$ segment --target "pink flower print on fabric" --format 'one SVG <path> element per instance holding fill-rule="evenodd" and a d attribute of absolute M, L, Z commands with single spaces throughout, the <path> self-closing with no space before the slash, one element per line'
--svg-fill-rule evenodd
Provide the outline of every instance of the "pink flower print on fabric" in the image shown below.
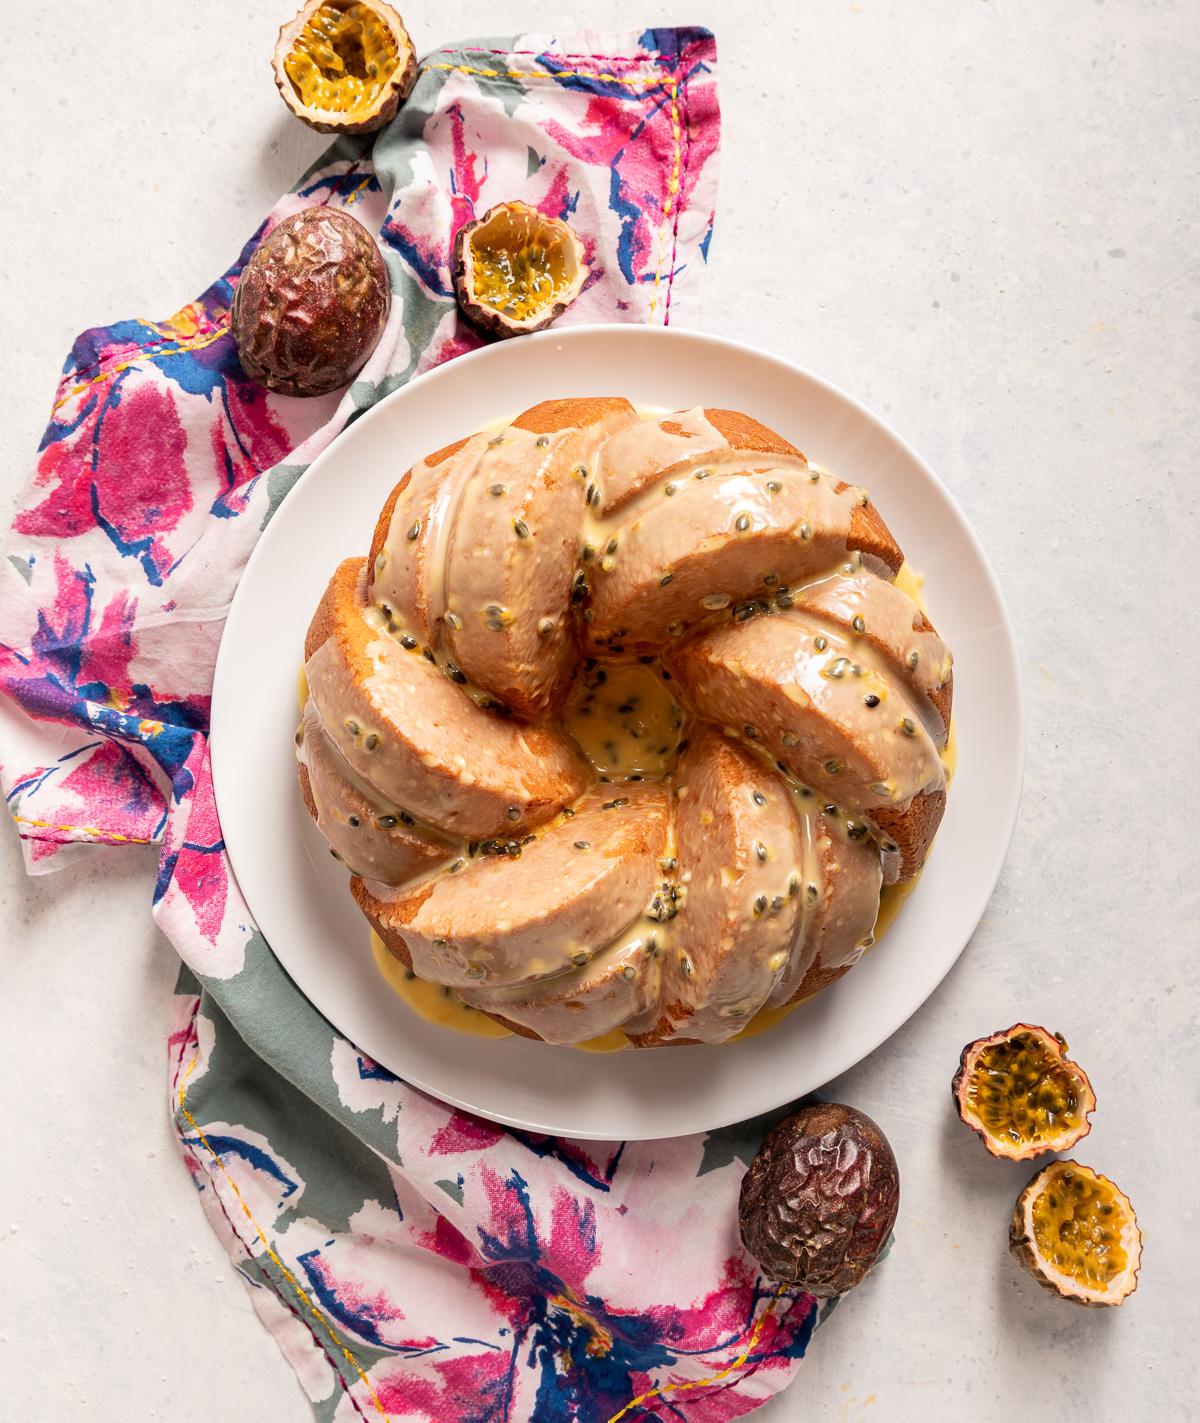
<path fill-rule="evenodd" d="M 571 222 L 588 246 L 593 272 L 586 290 L 559 322 L 565 326 L 625 313 L 623 319 L 668 322 L 674 281 L 702 263 L 696 246 L 708 232 L 719 124 L 714 80 L 715 47 L 710 36 L 694 31 L 672 57 L 607 59 L 599 50 L 568 54 L 525 47 L 507 56 L 495 51 L 442 52 L 429 57 L 425 69 L 441 72 L 440 86 L 426 111 L 427 91 L 419 85 L 405 112 L 410 130 L 421 118 L 430 167 L 417 170 L 393 163 L 389 144 L 376 151 L 381 170 L 395 173 L 396 193 L 381 234 L 432 298 L 451 302 L 450 251 L 456 229 L 498 203 L 518 199 Z M 419 365 L 422 371 L 438 363 L 438 350 L 459 339 L 463 324 L 450 308 Z M 685 203 L 694 205 L 699 193 L 705 209 L 699 217 L 688 208 L 686 229 L 679 228 Z M 695 144 L 701 126 L 708 132 Z"/>
<path fill-rule="evenodd" d="M 100 527 L 120 555 L 141 561 L 149 582 L 159 584 L 171 558 L 166 537 L 192 507 L 192 495 L 184 459 L 187 442 L 170 392 L 134 382 L 126 392 L 127 372 L 116 377 L 103 395 L 95 392 L 77 429 L 69 456 L 39 461 L 38 480 L 54 485 L 41 505 L 17 516 L 12 527 L 19 533 L 61 537 L 77 535 L 92 527 Z"/>
<path fill-rule="evenodd" d="M 589 1198 L 580 1198 L 560 1186 L 553 1192 L 550 1212 L 549 1253 L 564 1284 L 573 1291 L 585 1290 L 587 1278 L 600 1263 L 601 1249 L 597 1244 L 596 1204 Z"/>
<path fill-rule="evenodd" d="M 678 1416 L 715 1422 L 745 1414 L 789 1379 L 815 1322 L 811 1300 L 764 1283 L 735 1238 L 738 1167 L 728 1163 L 697 1180 L 705 1154 L 700 1139 L 635 1144 L 574 1142 L 498 1127 L 426 1097 L 343 1040 L 287 979 L 251 918 L 224 853 L 208 761 L 208 698 L 221 622 L 260 531 L 302 470 L 357 413 L 409 378 L 482 343 L 456 309 L 448 268 L 456 228 L 498 202 L 518 198 L 573 224 L 587 245 L 594 277 L 563 322 L 627 320 L 661 324 L 696 312 L 715 197 L 717 116 L 713 38 L 702 31 L 649 31 L 617 37 L 579 36 L 560 44 L 541 37 L 429 56 L 409 104 L 377 140 L 341 140 L 276 208 L 223 277 L 168 322 L 120 322 L 78 340 L 0 574 L 0 770 L 32 862 L 56 862 L 70 840 L 163 837 L 154 914 L 204 988 L 179 994 L 171 1027 L 172 1109 L 203 1208 L 323 1415 L 486 1423 Z M 273 396 L 244 379 L 228 331 L 229 306 L 242 265 L 273 223 L 315 202 L 350 206 L 380 237 L 395 292 L 389 333 L 351 389 L 313 402 Z"/>
<path fill-rule="evenodd" d="M 482 215 L 476 208 L 486 173 L 486 162 L 484 166 L 484 174 L 476 174 L 476 166 L 481 162 L 477 151 L 467 151 L 464 133 L 466 122 L 461 104 L 453 104 L 445 112 L 445 118 L 449 125 L 453 157 L 451 168 L 453 180 L 451 191 L 452 219 L 452 231 L 457 232 L 458 228 Z M 440 263 L 449 271 L 450 254 L 449 247 L 444 255 L 439 253 Z"/>
<path fill-rule="evenodd" d="M 137 656 L 139 644 L 134 629 L 138 604 L 135 597 L 121 590 L 103 607 L 98 624 L 93 616 L 89 635 L 80 639 L 77 684 L 92 691 L 93 697 L 124 708 L 131 703 L 131 664 Z M 60 559 L 55 562 L 60 575 L 72 573 Z"/>
<path fill-rule="evenodd" d="M 35 490 L 49 487 L 50 491 L 42 503 L 18 512 L 13 523 L 14 532 L 50 538 L 66 538 L 95 527 L 95 518 L 91 507 L 90 454 L 77 443 L 55 442 L 46 447 L 39 458 L 33 482 Z M 84 416 L 95 414 L 93 409 L 87 408 Z"/>
<path fill-rule="evenodd" d="M 16 784 L 8 802 L 21 836 L 28 837 L 35 862 L 58 851 L 64 845 L 90 842 L 103 837 L 126 843 L 153 844 L 160 837 L 167 812 L 164 799 L 158 786 L 136 760 L 112 743 L 102 742 L 67 754 L 57 765 L 33 769 Z M 40 789 L 35 815 L 25 815 L 23 806 L 24 795 Z"/>
<path fill-rule="evenodd" d="M 122 749 L 106 742 L 60 782 L 62 792 L 93 810 L 98 824 L 105 826 L 127 826 L 129 839 L 151 844 L 161 832 L 165 809 L 161 792 L 139 763 Z"/>
<path fill-rule="evenodd" d="M 492 1123 L 456 1109 L 449 1122 L 436 1133 L 430 1143 L 430 1153 L 437 1155 L 449 1155 L 469 1151 L 477 1151 L 493 1145 L 504 1136 L 504 1129 Z"/>
<path fill-rule="evenodd" d="M 414 1233 L 414 1241 L 424 1249 L 458 1265 L 476 1267 L 481 1263 L 475 1251 L 463 1234 L 456 1229 L 444 1216 L 438 1216 L 432 1232 Z"/>
<path fill-rule="evenodd" d="M 380 1370 L 381 1376 L 375 1390 L 379 1406 L 385 1417 L 397 1419 L 454 1420 L 463 1423 L 501 1423 L 514 1363 L 507 1353 L 497 1351 L 432 1361 L 419 1373 L 416 1368 Z M 522 1415 L 509 1412 L 514 1420 Z"/>
<path fill-rule="evenodd" d="M 437 1337 L 419 1332 L 396 1303 L 389 1279 L 394 1269 L 403 1266 L 405 1250 L 380 1232 L 388 1225 L 382 1210 L 370 1211 L 380 1220 L 360 1221 L 368 1212 L 366 1205 L 354 1222 L 365 1226 L 365 1233 L 345 1232 L 329 1237 L 327 1231 L 318 1230 L 319 1241 L 296 1255 L 308 1290 L 352 1349 L 360 1345 L 418 1353 L 437 1347 Z"/>
<path fill-rule="evenodd" d="M 98 522 L 122 554 L 135 557 L 150 556 L 160 576 L 170 558 L 165 536 L 175 529 L 193 505 L 185 458 L 188 443 L 171 390 L 133 384 L 126 393 L 123 376 L 114 381 L 98 415 L 94 437 L 92 504 Z"/>
<path fill-rule="evenodd" d="M 246 926 L 251 920 L 241 895 L 233 888 L 216 809 L 212 783 L 207 740 L 197 736 L 191 753 L 176 781 L 178 809 L 170 818 L 163 844 L 155 900 L 157 908 L 184 914 L 191 933 L 203 941 L 203 945 L 191 958 L 202 971 L 217 973 L 240 967 Z M 225 909 L 232 893 L 237 924 L 227 922 Z"/>

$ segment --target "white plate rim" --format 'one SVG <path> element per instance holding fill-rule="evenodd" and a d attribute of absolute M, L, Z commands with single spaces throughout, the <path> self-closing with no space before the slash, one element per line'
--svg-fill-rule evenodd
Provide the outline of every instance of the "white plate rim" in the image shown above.
<path fill-rule="evenodd" d="M 357 418 L 300 476 L 250 554 L 226 621 L 214 675 L 210 743 L 215 798 L 230 863 L 255 921 L 301 992 L 360 1049 L 413 1085 L 458 1107 L 525 1130 L 590 1139 L 667 1137 L 711 1128 L 779 1106 L 854 1066 L 904 1024 L 936 988 L 966 945 L 996 885 L 1015 826 L 1023 778 L 1025 734 L 1020 669 L 1011 622 L 986 553 L 952 496 L 917 452 L 862 404 L 812 371 L 738 341 L 677 328 L 606 325 L 551 331 L 474 351 L 417 378 Z M 837 422 L 886 448 L 946 524 L 947 551 L 968 564 L 989 623 L 971 633 L 978 663 L 989 660 L 988 695 L 1008 724 L 975 742 L 976 727 L 962 720 L 964 671 L 972 667 L 971 650 L 956 644 L 946 624 L 956 622 L 954 611 L 932 599 L 931 613 L 955 649 L 960 762 L 942 837 L 964 798 L 964 768 L 993 797 L 977 861 L 963 867 L 958 844 L 936 848 L 920 885 L 885 941 L 846 977 L 769 1033 L 730 1048 L 687 1047 L 603 1056 L 516 1039 L 499 1042 L 469 1038 L 424 1024 L 401 1005 L 382 997 L 361 921 L 361 943 L 337 962 L 327 948 L 305 940 L 296 909 L 285 910 L 286 893 L 310 885 L 318 897 L 328 895 L 328 873 L 320 856 L 324 846 L 304 814 L 293 770 L 286 806 L 267 802 L 268 824 L 281 832 L 280 846 L 263 851 L 262 800 L 253 798 L 261 762 L 280 786 L 277 739 L 259 745 L 245 734 L 246 675 L 268 677 L 257 617 L 287 574 L 286 539 L 300 532 L 309 507 L 335 489 L 338 470 L 405 413 L 489 381 L 504 383 L 503 362 L 553 381 L 580 370 L 624 370 L 686 360 L 726 362 L 725 371 L 758 368 L 838 414 Z M 967 876 L 938 907 L 944 922 L 935 954 L 926 951 L 913 983 L 900 992 L 893 973 L 884 975 L 889 1011 L 856 1011 L 852 996 L 878 992 L 876 968 L 915 923 L 939 918 L 928 902 L 950 856 Z M 266 687 L 272 727 L 279 727 L 279 668 Z M 306 623 L 317 598 L 301 609 L 290 608 L 289 628 Z M 502 1064 L 530 1058 L 515 1088 Z M 360 546 L 365 549 L 380 501 L 362 523 Z M 722 1090 L 681 1093 L 698 1076 Z M 823 1044 L 815 1059 L 805 1059 L 805 1033 Z M 475 1066 L 446 1071 L 442 1059 L 465 1057 Z M 911 561 L 920 566 L 931 550 L 907 547 Z M 341 555 L 330 554 L 321 575 L 322 585 Z M 638 403 L 672 404 L 645 399 L 646 390 L 625 392 Z M 306 857 L 309 866 L 279 864 L 288 855 Z M 899 520 L 884 500 L 880 510 L 894 528 Z M 553 1080 L 540 1100 L 535 1089 L 537 1078 Z M 752 392 L 735 407 L 755 414 Z M 832 1046 L 826 1041 L 849 1021 L 850 1029 Z M 443 428 L 443 444 L 467 431 Z M 990 774 L 981 764 L 988 752 L 997 759 Z M 367 993 L 344 992 L 347 977 Z M 850 479 L 844 458 L 831 466 Z M 552 388 L 524 403 L 560 393 Z M 295 686 L 296 651 L 288 687 Z M 490 418 L 521 407 L 505 405 Z M 295 727 L 294 696 L 287 715 Z"/>

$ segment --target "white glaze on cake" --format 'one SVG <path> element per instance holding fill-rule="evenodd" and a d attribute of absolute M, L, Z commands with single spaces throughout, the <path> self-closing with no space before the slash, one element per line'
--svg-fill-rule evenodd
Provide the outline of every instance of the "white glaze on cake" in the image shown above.
<path fill-rule="evenodd" d="M 749 433 L 776 448 L 736 449 L 702 409 L 638 421 L 621 401 L 594 402 L 580 426 L 523 428 L 527 418 L 473 437 L 439 462 L 416 465 L 400 488 L 375 566 L 337 575 L 306 671 L 310 690 L 300 750 L 326 837 L 356 871 L 355 895 L 391 950 L 421 976 L 452 985 L 465 1001 L 556 1042 L 580 1042 L 622 1028 L 640 1044 L 730 1039 L 760 1007 L 771 1011 L 831 981 L 871 943 L 882 879 L 917 871 L 941 812 L 951 656 L 912 598 L 870 570 L 895 568 L 846 547 L 866 495 L 807 462 L 760 426 Z M 895 844 L 896 824 L 924 801 L 933 808 L 909 845 Z"/>

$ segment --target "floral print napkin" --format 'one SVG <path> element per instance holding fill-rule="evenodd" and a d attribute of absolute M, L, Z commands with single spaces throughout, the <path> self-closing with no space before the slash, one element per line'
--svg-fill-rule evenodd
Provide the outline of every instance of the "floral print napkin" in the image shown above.
<path fill-rule="evenodd" d="M 520 199 L 573 224 L 586 243 L 592 278 L 561 323 L 695 321 L 714 215 L 719 133 L 715 41 L 704 29 L 476 41 L 425 56 L 412 97 L 375 139 L 340 139 L 278 204 L 231 269 L 168 321 L 131 320 L 83 333 L 69 355 L 34 472 L 20 501 L 0 569 L 0 775 L 31 874 L 52 870 L 103 845 L 154 844 L 161 851 L 153 914 L 183 958 L 170 1035 L 170 1102 L 183 1152 L 210 1220 L 323 1420 L 546 1420 L 731 1419 L 751 1410 L 790 1380 L 819 1316 L 813 1298 L 763 1279 L 737 1238 L 739 1180 L 765 1129 L 764 1121 L 662 1142 L 571 1142 L 508 1129 L 465 1114 L 415 1090 L 357 1050 L 296 990 L 254 924 L 225 858 L 209 769 L 206 733 L 213 668 L 225 616 L 255 540 L 303 470 L 355 416 L 398 387 L 481 342 L 457 312 L 448 271 L 454 231 L 498 201 Z M 378 348 L 348 391 L 308 401 L 272 395 L 244 378 L 228 328 L 231 297 L 244 262 L 275 222 L 312 204 L 346 207 L 377 235 L 393 285 L 392 315 Z"/>

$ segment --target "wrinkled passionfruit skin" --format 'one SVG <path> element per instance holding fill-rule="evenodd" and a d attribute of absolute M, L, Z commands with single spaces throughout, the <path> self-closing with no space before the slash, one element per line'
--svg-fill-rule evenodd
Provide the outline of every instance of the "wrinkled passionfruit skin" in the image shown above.
<path fill-rule="evenodd" d="M 768 1275 L 781 1282 L 794 1283 L 821 1299 L 841 1294 L 858 1284 L 886 1247 L 899 1207 L 899 1173 L 893 1151 L 878 1126 L 866 1115 L 845 1105 L 820 1103 L 801 1110 L 771 1129 L 743 1181 L 738 1211 L 743 1244 Z"/>
<path fill-rule="evenodd" d="M 305 397 L 322 395 L 346 385 L 361 369 L 382 336 L 390 308 L 390 281 L 381 254 L 367 229 L 343 211 L 312 207 L 279 223 L 257 248 L 238 280 L 231 312 L 231 326 L 244 372 L 251 380 L 281 394 Z"/>
<path fill-rule="evenodd" d="M 325 6 L 343 13 L 353 8 L 354 0 L 308 0 L 296 16 L 281 27 L 272 60 L 275 83 L 288 109 L 306 125 L 321 133 L 355 134 L 376 131 L 388 123 L 411 91 L 417 76 L 416 54 L 408 33 L 398 12 L 382 0 L 369 0 L 366 6 L 389 33 L 396 50 L 396 67 L 383 84 L 375 98 L 364 109 L 344 112 L 307 104 L 287 72 L 288 58 L 312 17 Z"/>
<path fill-rule="evenodd" d="M 543 330 L 566 311 L 581 291 L 590 271 L 584 259 L 584 247 L 573 228 L 566 221 L 545 218 L 538 210 L 522 202 L 515 201 L 496 205 L 482 217 L 461 227 L 456 234 L 453 251 L 452 276 L 455 295 L 464 316 L 482 331 L 504 339 Z M 530 316 L 522 317 L 507 314 L 476 293 L 474 247 L 492 233 L 508 228 L 561 250 L 567 268 L 565 280 L 551 302 Z"/>
<path fill-rule="evenodd" d="M 1097 1103 L 1086 1072 L 1065 1054 L 1067 1045 L 1061 1035 L 1031 1024 L 1019 1023 L 1003 1031 L 970 1043 L 962 1050 L 959 1067 L 952 1084 L 952 1097 L 960 1119 L 980 1136 L 991 1155 L 1010 1160 L 1029 1160 L 1046 1153 L 1069 1150 L 1091 1130 L 1088 1117 Z M 1025 1082 L 1025 1089 L 1005 1100 L 986 1101 L 988 1094 L 1003 1096 L 1002 1082 L 1005 1077 Z M 1016 1065 L 1023 1049 L 1028 1057 L 1040 1057 L 1045 1064 L 1045 1071 L 1019 1070 Z M 995 1086 L 986 1080 L 995 1074 Z"/>
<path fill-rule="evenodd" d="M 1131 1202 L 1110 1180 L 1071 1160 L 1054 1160 L 1035 1174 L 1018 1198 L 1009 1231 L 1009 1251 L 1019 1265 L 1053 1296 L 1085 1307 L 1106 1308 L 1118 1306 L 1137 1289 L 1141 1255 L 1141 1234 Z M 1045 1260 L 1038 1244 L 1034 1218 L 1039 1198 L 1050 1185 L 1060 1185 L 1073 1174 L 1090 1186 L 1106 1188 L 1115 1199 L 1116 1207 L 1125 1217 L 1115 1246 L 1121 1252 L 1121 1264 L 1102 1291 L 1072 1278 Z"/>

